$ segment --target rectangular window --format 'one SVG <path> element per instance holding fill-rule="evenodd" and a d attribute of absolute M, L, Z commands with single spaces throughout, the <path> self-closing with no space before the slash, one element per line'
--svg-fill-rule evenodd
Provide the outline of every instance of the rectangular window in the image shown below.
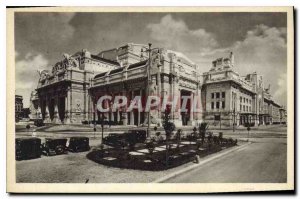
<path fill-rule="evenodd" d="M 222 92 L 222 98 L 225 98 L 225 92 Z"/>
<path fill-rule="evenodd" d="M 251 104 L 251 100 L 249 100 L 249 104 Z"/>
<path fill-rule="evenodd" d="M 243 105 L 243 111 L 245 111 L 245 105 Z"/>
<path fill-rule="evenodd" d="M 216 109 L 219 109 L 219 102 L 216 102 Z"/>
<path fill-rule="evenodd" d="M 214 93 L 211 93 L 211 97 L 213 100 L 214 97 Z"/>
<path fill-rule="evenodd" d="M 248 113 L 248 106 L 246 106 L 246 110 Z"/>
<path fill-rule="evenodd" d="M 248 99 L 246 99 L 246 103 L 248 103 Z"/>
<path fill-rule="evenodd" d="M 240 105 L 240 111 L 242 111 L 242 105 Z"/>
<path fill-rule="evenodd" d="M 220 98 L 220 93 L 218 93 L 220 92 L 216 93 L 216 98 Z"/>
<path fill-rule="evenodd" d="M 211 102 L 211 109 L 214 109 L 214 102 Z"/>
<path fill-rule="evenodd" d="M 242 97 L 240 97 L 240 101 L 242 104 Z"/>
<path fill-rule="evenodd" d="M 222 101 L 222 107 L 224 110 L 225 106 L 225 101 Z"/>
<path fill-rule="evenodd" d="M 243 102 L 245 103 L 245 98 L 243 98 Z"/>
<path fill-rule="evenodd" d="M 251 112 L 251 107 L 249 107 L 249 112 Z"/>

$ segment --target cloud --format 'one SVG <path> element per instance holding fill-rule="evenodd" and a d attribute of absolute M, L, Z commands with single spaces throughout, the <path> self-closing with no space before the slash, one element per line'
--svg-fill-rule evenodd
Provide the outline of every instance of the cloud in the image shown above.
<path fill-rule="evenodd" d="M 221 47 L 216 39 L 215 35 L 201 28 L 195 30 L 191 30 L 184 21 L 174 19 L 170 14 L 161 18 L 160 23 L 151 23 L 147 25 L 147 29 L 150 30 L 150 37 L 157 42 L 157 45 L 165 47 L 172 50 L 176 50 L 183 53 L 197 64 L 199 65 L 200 71 L 201 73 L 209 70 L 211 66 L 212 61 L 220 57 L 228 56 L 230 52 L 234 52 L 235 56 L 235 70 L 241 74 L 242 76 L 255 71 L 264 77 L 265 85 L 271 84 L 271 93 L 274 97 L 274 100 L 284 105 L 286 104 L 286 78 L 287 56 L 287 50 L 286 37 L 287 31 L 285 27 L 270 27 L 263 24 L 257 25 L 247 31 L 243 39 L 238 41 L 236 41 L 227 47 Z"/>
<path fill-rule="evenodd" d="M 285 98 L 283 97 L 287 98 L 287 73 L 281 73 L 279 77 L 277 83 L 277 88 L 274 93 L 274 98 L 276 99 Z M 286 105 L 285 103 L 284 105 Z"/>
<path fill-rule="evenodd" d="M 247 32 L 243 40 L 234 42 L 232 45 L 226 48 L 216 48 L 206 52 L 197 54 L 200 56 L 194 61 L 200 65 L 201 70 L 206 71 L 211 67 L 211 61 L 215 60 L 216 58 L 228 56 L 229 52 L 234 52 L 235 58 L 235 70 L 241 74 L 239 75 L 245 75 L 256 71 L 258 74 L 263 75 L 265 85 L 271 84 L 271 93 L 274 97 L 274 100 L 286 106 L 286 85 L 286 81 L 287 55 L 286 32 L 286 28 L 269 27 L 262 24 L 254 27 Z"/>
<path fill-rule="evenodd" d="M 33 90 L 37 87 L 39 76 L 37 72 L 37 70 L 42 69 L 50 69 L 47 67 L 49 62 L 48 61 L 43 55 L 39 54 L 37 54 L 27 53 L 25 57 L 19 57 L 19 53 L 16 53 L 16 94 L 22 95 L 23 99 L 24 107 L 29 107 L 30 101 L 30 95 Z"/>
<path fill-rule="evenodd" d="M 19 55 L 25 56 L 29 52 L 42 53 L 44 54 L 56 52 L 68 46 L 68 42 L 72 39 L 75 32 L 74 27 L 69 23 L 75 14 L 73 13 L 42 13 L 34 12 L 32 13 L 16 13 L 15 18 L 16 50 L 21 54 Z"/>
<path fill-rule="evenodd" d="M 53 42 L 58 41 L 69 39 L 74 33 L 74 29 L 69 23 L 75 14 L 73 13 L 21 13 L 16 15 L 16 21 L 20 30 L 20 33 L 24 34 L 25 33 L 32 33 L 32 30 L 34 30 L 35 34 L 26 34 L 22 36 L 30 40 L 35 41 L 40 40 L 44 41 L 44 40 L 49 42 L 49 40 Z"/>
<path fill-rule="evenodd" d="M 266 85 L 271 84 L 271 93 L 274 97 L 274 100 L 286 105 L 286 86 L 283 82 L 284 80 L 286 85 L 287 73 L 286 74 L 287 65 L 287 55 L 286 32 L 286 28 L 280 28 L 270 27 L 263 25 L 258 25 L 253 29 L 248 31 L 246 36 L 244 40 L 235 43 L 232 48 L 236 55 L 236 64 L 237 70 L 241 73 L 249 73 L 255 71 L 263 75 L 264 79 Z"/>
<path fill-rule="evenodd" d="M 204 29 L 190 30 L 187 26 L 185 22 L 181 20 L 175 20 L 170 14 L 161 18 L 160 23 L 151 23 L 147 25 L 147 29 L 150 30 L 150 37 L 154 40 L 161 46 L 163 46 L 171 50 L 175 50 L 180 51 L 184 53 L 191 53 L 196 51 L 200 53 L 210 51 L 218 46 L 218 44 L 213 34 L 208 32 Z"/>

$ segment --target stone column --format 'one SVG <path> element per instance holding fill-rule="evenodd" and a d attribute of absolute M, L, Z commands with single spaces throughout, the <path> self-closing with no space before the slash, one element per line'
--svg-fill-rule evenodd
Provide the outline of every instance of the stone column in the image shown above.
<path fill-rule="evenodd" d="M 117 125 L 119 125 L 119 123 L 121 120 L 120 115 L 120 111 L 118 106 L 118 110 L 117 108 L 116 111 L 117 115 L 116 113 L 117 117 Z M 117 93 L 116 96 L 119 96 L 119 93 Z M 118 101 L 118 103 L 119 103 L 119 102 Z"/>
<path fill-rule="evenodd" d="M 190 109 L 189 122 L 188 121 L 189 125 L 193 125 L 194 124 L 194 120 L 193 122 L 194 119 L 193 118 L 193 109 L 192 111 L 193 107 L 192 108 L 193 104 L 193 98 L 194 94 L 195 93 L 191 92 L 190 99 Z"/>
<path fill-rule="evenodd" d="M 178 94 L 179 94 L 177 103 L 178 105 L 178 111 L 177 112 L 178 116 L 178 120 L 182 123 L 181 107 L 181 89 L 180 88 Z"/>
<path fill-rule="evenodd" d="M 36 112 L 37 118 L 35 119 L 39 119 L 42 118 L 42 113 L 41 115 L 42 111 L 41 113 L 41 108 L 39 105 L 37 109 L 36 108 Z"/>
<path fill-rule="evenodd" d="M 158 68 L 157 79 L 157 94 L 159 98 L 163 97 L 161 95 L 162 88 L 161 87 L 161 76 L 160 71 L 161 67 Z M 159 122 L 161 122 L 161 109 L 159 104 L 159 107 L 157 111 L 158 121 Z"/>
<path fill-rule="evenodd" d="M 173 87 L 172 97 L 176 97 L 177 99 L 177 105 L 181 106 L 180 104 L 181 98 L 181 94 L 179 86 L 179 80 L 178 78 L 180 77 L 174 77 L 174 79 L 173 79 L 171 87 Z M 173 109 L 171 117 L 172 117 L 172 120 L 174 117 L 174 124 L 177 126 L 182 126 L 182 122 L 181 115 L 180 111 L 176 111 L 176 107 L 175 109 Z"/>
<path fill-rule="evenodd" d="M 134 112 L 135 111 L 131 110 L 130 115 L 130 125 L 134 125 Z M 131 100 L 130 103 L 134 98 L 134 91 L 131 91 Z"/>
<path fill-rule="evenodd" d="M 127 114 L 127 103 L 122 109 L 122 119 L 123 125 L 127 125 L 128 121 Z M 123 93 L 122 91 L 123 96 L 127 96 L 125 95 L 127 94 L 125 89 L 123 87 Z"/>
<path fill-rule="evenodd" d="M 47 96 L 46 101 L 45 107 L 46 105 L 45 110 L 45 122 L 47 123 L 51 123 L 50 117 L 49 106 L 49 100 Z"/>
<path fill-rule="evenodd" d="M 197 106 L 196 104 L 197 112 L 196 111 L 197 122 L 198 124 L 197 125 L 202 122 L 203 117 L 202 112 L 203 114 L 204 107 L 202 107 L 202 101 L 201 94 L 201 90 L 199 86 L 199 83 L 197 86 Z M 236 110 L 237 112 L 237 109 Z M 199 110 L 201 111 L 198 111 Z"/>
<path fill-rule="evenodd" d="M 53 121 L 51 122 L 56 123 L 60 123 L 59 115 L 58 110 L 58 97 L 56 96 L 54 100 L 54 114 Z"/>
<path fill-rule="evenodd" d="M 141 113 L 138 109 L 138 125 L 140 125 L 141 121 Z M 142 97 L 142 89 L 140 89 L 139 92 L 140 97 Z"/>
<path fill-rule="evenodd" d="M 110 103 L 107 98 L 104 102 L 104 109 L 110 108 Z M 108 112 L 104 112 L 104 116 L 108 121 L 109 119 L 109 110 Z M 107 94 L 108 93 L 104 94 L 107 95 Z"/>
<path fill-rule="evenodd" d="M 71 95 L 69 90 L 67 90 L 67 93 L 65 99 L 65 116 L 64 123 L 69 124 L 71 123 L 70 112 L 71 112 L 70 108 L 71 110 Z"/>

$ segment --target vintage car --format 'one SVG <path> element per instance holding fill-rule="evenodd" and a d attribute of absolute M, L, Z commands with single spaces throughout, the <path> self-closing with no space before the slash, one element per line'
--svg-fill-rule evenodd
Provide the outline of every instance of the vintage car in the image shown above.
<path fill-rule="evenodd" d="M 42 144 L 42 150 L 47 156 L 52 155 L 58 155 L 62 154 L 67 153 L 67 146 L 66 148 L 67 139 L 65 138 L 46 138 L 45 141 L 46 142 Z"/>
<path fill-rule="evenodd" d="M 87 137 L 71 137 L 69 141 L 69 143 L 68 147 L 69 151 L 75 152 L 79 152 L 88 151 L 90 150 L 89 142 L 89 138 Z"/>
<path fill-rule="evenodd" d="M 111 133 L 106 137 L 103 139 L 103 143 L 110 146 L 117 147 L 121 147 L 123 148 L 128 146 L 133 147 L 137 143 L 144 143 L 146 139 L 146 131 L 144 130 L 128 130 L 127 132 L 119 134 L 120 133 Z"/>
<path fill-rule="evenodd" d="M 45 125 L 42 119 L 35 119 L 34 121 L 34 125 L 38 127 L 44 126 Z"/>
<path fill-rule="evenodd" d="M 25 138 L 16 138 L 15 141 L 15 146 L 16 160 L 22 160 L 29 159 L 40 158 L 41 154 L 41 139 L 33 137 L 27 137 Z"/>

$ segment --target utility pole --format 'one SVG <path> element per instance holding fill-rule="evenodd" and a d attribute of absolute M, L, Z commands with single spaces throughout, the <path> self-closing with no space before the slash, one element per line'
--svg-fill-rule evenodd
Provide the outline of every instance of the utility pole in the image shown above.
<path fill-rule="evenodd" d="M 95 133 L 96 135 L 96 123 L 95 119 L 96 109 L 96 103 L 94 106 L 93 120 L 94 130 L 93 128 L 94 132 L 94 138 L 96 138 Z"/>
<path fill-rule="evenodd" d="M 103 144 L 104 128 L 104 114 L 102 111 L 102 118 L 101 127 L 102 131 L 101 144 Z"/>
<path fill-rule="evenodd" d="M 233 114 L 233 132 L 235 132 L 235 109 L 234 107 Z"/>
<path fill-rule="evenodd" d="M 147 50 L 149 54 L 148 56 L 148 60 L 147 77 L 147 101 L 150 95 L 150 86 L 152 81 L 151 78 L 151 73 L 150 75 L 151 69 L 151 63 L 152 65 L 151 55 L 153 50 L 158 50 L 159 53 L 159 48 L 153 48 L 153 49 L 151 48 L 152 44 L 150 43 L 148 43 L 148 48 L 146 47 L 142 47 L 141 52 L 143 53 L 144 51 L 143 50 L 144 48 L 146 52 Z M 148 122 L 147 127 L 147 137 L 150 137 L 150 118 L 151 120 L 150 113 L 150 109 L 149 109 L 147 117 Z M 160 81 L 159 79 L 158 81 Z"/>
<path fill-rule="evenodd" d="M 150 71 L 151 67 L 151 48 L 152 44 L 150 42 L 148 45 L 149 47 L 148 52 L 149 50 L 149 54 L 148 61 L 149 59 L 148 63 L 149 61 L 148 66 L 148 77 L 147 92 L 147 101 L 150 95 L 150 91 L 151 79 Z M 148 113 L 148 117 L 147 121 L 148 119 L 147 130 L 147 137 L 150 137 L 150 109 L 149 107 Z"/>

